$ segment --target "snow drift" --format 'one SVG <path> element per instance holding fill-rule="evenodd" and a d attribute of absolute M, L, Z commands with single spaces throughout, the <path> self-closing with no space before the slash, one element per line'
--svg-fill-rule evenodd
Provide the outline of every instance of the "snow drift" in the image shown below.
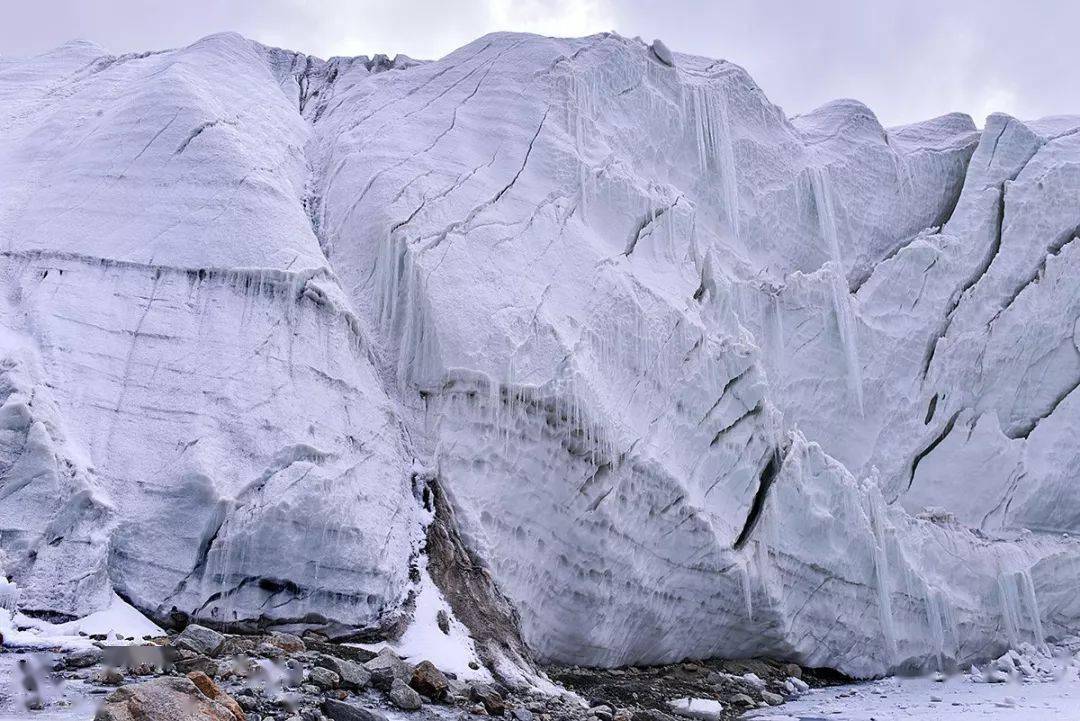
<path fill-rule="evenodd" d="M 452 506 L 455 532 L 515 611 L 523 641 L 540 658 L 597 666 L 770 653 L 863 676 L 991 657 L 1008 645 L 1055 636 L 1078 620 L 1080 472 L 1080 243 L 1080 118 L 1025 122 L 994 114 L 981 131 L 963 114 L 885 130 L 866 106 L 846 99 L 789 119 L 739 67 L 608 34 L 573 40 L 496 33 L 434 62 L 360 58 L 317 59 L 221 34 L 176 51 L 117 56 L 80 42 L 31 59 L 0 59 L 0 543 L 27 610 L 81 616 L 110 605 L 113 592 L 162 621 L 177 613 L 215 623 L 338 622 L 377 636 L 398 632 L 414 606 L 435 487 Z"/>

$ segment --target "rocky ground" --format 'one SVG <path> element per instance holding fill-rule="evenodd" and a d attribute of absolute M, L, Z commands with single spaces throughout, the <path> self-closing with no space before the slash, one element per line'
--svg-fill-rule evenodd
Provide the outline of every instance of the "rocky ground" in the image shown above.
<path fill-rule="evenodd" d="M 497 682 L 461 679 L 426 662 L 410 663 L 386 647 L 377 652 L 354 645 L 332 643 L 319 634 L 227 635 L 193 624 L 177 635 L 146 639 L 127 646 L 96 636 L 94 647 L 52 655 L 21 653 L 16 660 L 23 692 L 11 695 L 29 714 L 45 717 L 58 700 L 45 692 L 51 680 L 61 679 L 101 699 L 95 721 L 396 721 L 500 716 L 519 721 L 667 721 L 674 718 L 732 719 L 751 708 L 782 704 L 812 686 L 830 685 L 840 679 L 791 665 L 761 660 L 686 663 L 655 667 L 600 670 L 575 667 L 549 667 L 545 673 L 561 688 L 510 688 Z"/>

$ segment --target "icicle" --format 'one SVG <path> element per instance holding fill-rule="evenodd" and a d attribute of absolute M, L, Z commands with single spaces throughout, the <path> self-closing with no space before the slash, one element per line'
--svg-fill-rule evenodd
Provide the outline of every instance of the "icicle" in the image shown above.
<path fill-rule="evenodd" d="M 814 196 L 820 231 L 830 256 L 832 264 L 831 288 L 833 305 L 846 365 L 848 386 L 856 401 L 861 416 L 864 412 L 861 371 L 857 343 L 857 336 L 851 303 L 851 296 L 846 285 L 832 192 L 829 177 L 821 168 L 813 167 L 810 171 L 811 184 Z"/>
<path fill-rule="evenodd" d="M 1002 606 L 1002 614 L 1010 646 L 1014 648 L 1018 647 L 1020 643 L 1020 624 L 1019 601 L 1014 583 L 1010 583 L 1010 578 L 1003 573 L 998 576 L 997 582 L 999 594 Z"/>
<path fill-rule="evenodd" d="M 944 671 L 944 647 L 945 643 L 941 607 L 941 599 L 940 594 L 926 586 L 925 601 L 929 630 L 932 647 L 937 659 L 937 671 Z"/>
<path fill-rule="evenodd" d="M 891 605 L 891 598 L 889 586 L 890 573 L 886 543 L 886 532 L 884 515 L 880 493 L 875 490 L 871 495 L 869 500 L 874 533 L 873 537 L 874 543 L 873 552 L 878 594 L 880 621 L 885 642 L 891 663 L 895 664 L 898 656 L 897 635 Z"/>
<path fill-rule="evenodd" d="M 1044 630 L 1041 621 L 1041 615 L 1037 599 L 1034 585 L 1030 570 L 1026 569 L 1020 573 L 1021 589 L 1024 595 L 1025 604 L 1029 607 L 1032 617 L 1036 645 L 1041 648 L 1045 646 L 1045 639 Z"/>
<path fill-rule="evenodd" d="M 748 565 L 743 564 L 740 568 L 740 575 L 744 599 L 745 610 L 749 621 L 753 622 L 754 618 L 753 613 L 752 592 L 751 579 Z"/>
<path fill-rule="evenodd" d="M 729 230 L 736 241 L 740 239 L 738 187 L 734 150 L 726 100 L 717 90 L 707 87 L 695 87 L 692 94 L 695 119 L 695 133 L 700 166 L 703 172 L 715 172 L 718 176 L 723 206 Z"/>

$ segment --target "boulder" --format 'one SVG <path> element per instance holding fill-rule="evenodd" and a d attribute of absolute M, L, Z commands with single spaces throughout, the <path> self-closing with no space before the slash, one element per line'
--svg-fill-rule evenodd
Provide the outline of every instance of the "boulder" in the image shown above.
<path fill-rule="evenodd" d="M 488 684 L 478 684 L 470 687 L 470 700 L 480 703 L 489 715 L 502 715 L 505 710 L 505 703 L 502 694 L 492 686 Z"/>
<path fill-rule="evenodd" d="M 267 640 L 267 642 L 279 648 L 283 651 L 289 654 L 296 654 L 306 652 L 306 645 L 302 639 L 294 634 L 279 632 L 274 632 Z"/>
<path fill-rule="evenodd" d="M 399 708 L 406 711 L 412 711 L 419 710 L 422 705 L 422 700 L 419 694 L 404 681 L 401 679 L 397 678 L 393 680 L 389 694 L 389 697 L 392 703 Z"/>
<path fill-rule="evenodd" d="M 214 656 L 218 654 L 226 640 L 225 636 L 211 629 L 195 624 L 190 624 L 173 640 L 171 645 L 175 648 L 188 650 L 204 656 Z"/>
<path fill-rule="evenodd" d="M 66 656 L 64 660 L 64 665 L 70 669 L 75 669 L 86 668 L 101 662 L 103 657 L 103 652 L 98 647 L 88 647 L 90 648 L 80 649 Z"/>
<path fill-rule="evenodd" d="M 379 712 L 340 701 L 331 699 L 326 699 L 321 706 L 322 713 L 331 721 L 387 721 L 386 717 Z"/>
<path fill-rule="evenodd" d="M 449 681 L 443 673 L 429 661 L 424 660 L 414 668 L 410 682 L 411 687 L 425 696 L 434 700 L 441 701 L 446 697 L 449 689 Z"/>
<path fill-rule="evenodd" d="M 369 684 L 372 674 L 362 665 L 327 654 L 320 654 L 314 663 L 319 666 L 331 670 L 339 676 L 341 688 L 352 691 L 358 691 L 364 688 Z"/>
<path fill-rule="evenodd" d="M 784 703 L 784 698 L 780 695 L 776 693 L 765 690 L 761 691 L 762 699 L 771 706 L 776 706 Z"/>
<path fill-rule="evenodd" d="M 340 685 L 341 677 L 333 671 L 324 667 L 316 667 L 311 672 L 309 681 L 322 691 L 326 691 L 334 689 Z"/>
<path fill-rule="evenodd" d="M 101 670 L 93 676 L 93 681 L 98 684 L 108 686 L 118 686 L 122 684 L 124 680 L 124 674 L 118 669 L 112 667 L 108 667 Z"/>
<path fill-rule="evenodd" d="M 195 671 L 186 675 L 206 697 L 223 705 L 229 710 L 238 721 L 245 721 L 244 712 L 237 701 L 224 691 L 205 673 Z"/>
<path fill-rule="evenodd" d="M 193 654 L 191 657 L 178 660 L 175 665 L 177 671 L 183 674 L 187 675 L 193 672 L 200 672 L 211 678 L 217 678 L 221 673 L 221 664 L 216 660 L 210 657 Z"/>
<path fill-rule="evenodd" d="M 123 686 L 106 697 L 105 702 L 94 717 L 94 721 L 246 721 L 243 712 L 238 716 L 224 704 L 208 697 L 189 678 L 173 677 L 161 677 L 139 684 Z"/>
<path fill-rule="evenodd" d="M 380 690 L 389 691 L 395 679 L 399 679 L 407 683 L 411 679 L 412 671 L 409 665 L 402 660 L 390 648 L 383 648 L 375 658 L 365 663 L 364 668 L 371 674 L 370 683 Z"/>

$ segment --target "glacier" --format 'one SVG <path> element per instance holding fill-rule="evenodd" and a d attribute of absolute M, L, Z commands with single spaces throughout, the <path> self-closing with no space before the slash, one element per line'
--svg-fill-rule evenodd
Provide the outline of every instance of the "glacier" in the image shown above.
<path fill-rule="evenodd" d="M 1063 635 L 1080 620 L 1080 443 L 1080 203 L 1080 116 L 1027 121 L 992 114 L 980 128 L 962 113 L 886 129 L 865 105 L 846 99 L 788 118 L 739 66 L 608 33 L 576 40 L 497 32 L 432 62 L 381 56 L 324 60 L 222 33 L 181 49 L 116 56 L 80 41 L 36 57 L 0 59 L 0 566 L 19 585 L 24 610 L 78 618 L 109 607 L 116 595 L 163 624 L 182 618 L 235 627 L 304 622 L 340 624 L 367 638 L 401 635 L 430 577 L 490 656 L 603 666 L 766 654 L 862 676 L 962 664 Z"/>

